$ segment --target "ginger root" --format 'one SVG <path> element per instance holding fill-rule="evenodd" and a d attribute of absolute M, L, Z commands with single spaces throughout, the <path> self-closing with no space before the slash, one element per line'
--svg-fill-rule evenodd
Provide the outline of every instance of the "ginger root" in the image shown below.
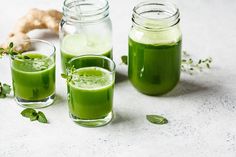
<path fill-rule="evenodd" d="M 49 29 L 56 33 L 58 33 L 59 29 L 59 24 L 62 17 L 62 13 L 56 10 L 46 10 L 48 11 L 41 10 L 34 8 L 29 11 L 26 15 L 19 19 L 14 28 L 9 35 L 9 36 L 5 43 L 3 43 L 0 47 L 5 48 L 7 48 L 10 42 L 14 42 L 14 49 L 19 52 L 23 52 L 29 49 L 31 45 L 29 41 L 30 37 L 26 34 L 29 32 L 35 29 Z"/>

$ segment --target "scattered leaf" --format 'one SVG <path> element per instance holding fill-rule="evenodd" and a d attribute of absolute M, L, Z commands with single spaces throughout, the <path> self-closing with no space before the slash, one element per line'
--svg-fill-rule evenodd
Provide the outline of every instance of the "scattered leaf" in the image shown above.
<path fill-rule="evenodd" d="M 43 112 L 39 111 L 38 114 L 38 121 L 42 123 L 47 123 L 48 122 L 46 117 Z"/>
<path fill-rule="evenodd" d="M 128 58 L 125 54 L 124 56 L 121 56 L 122 63 L 126 65 L 128 64 L 127 59 Z"/>
<path fill-rule="evenodd" d="M 168 121 L 165 117 L 158 115 L 146 115 L 146 119 L 150 122 L 154 124 L 160 124 L 160 125 L 168 123 Z"/>
<path fill-rule="evenodd" d="M 11 87 L 9 85 L 5 84 L 3 84 L 2 89 L 2 93 L 5 94 L 10 94 L 11 90 Z"/>
<path fill-rule="evenodd" d="M 38 119 L 38 115 L 37 112 L 35 112 L 29 117 L 31 121 L 34 121 Z"/>
<path fill-rule="evenodd" d="M 29 118 L 35 116 L 35 113 L 37 116 L 37 114 L 36 110 L 35 110 L 31 108 L 28 108 L 24 109 L 21 113 L 21 115 L 27 118 Z"/>
<path fill-rule="evenodd" d="M 25 109 L 21 112 L 21 114 L 22 116 L 30 119 L 30 121 L 36 121 L 36 120 L 41 123 L 46 123 L 48 122 L 46 117 L 44 113 L 40 111 L 37 112 L 37 111 L 31 108 L 27 108 Z"/>
<path fill-rule="evenodd" d="M 0 98 L 5 98 L 8 93 L 9 95 L 11 91 L 11 87 L 9 85 L 5 84 L 2 85 L 0 82 Z"/>

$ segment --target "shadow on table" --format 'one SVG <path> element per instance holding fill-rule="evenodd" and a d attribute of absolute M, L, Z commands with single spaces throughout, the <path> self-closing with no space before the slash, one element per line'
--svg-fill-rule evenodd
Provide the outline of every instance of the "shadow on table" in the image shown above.
<path fill-rule="evenodd" d="M 113 119 L 111 123 L 111 125 L 114 125 L 126 122 L 131 120 L 130 117 L 126 117 L 120 116 L 122 115 L 117 112 L 115 112 L 114 115 Z"/>
<path fill-rule="evenodd" d="M 65 104 L 67 103 L 66 98 L 63 97 L 63 96 L 56 94 L 55 102 L 51 105 L 56 106 L 60 104 L 60 105 Z"/>
<path fill-rule="evenodd" d="M 176 87 L 170 92 L 162 96 L 165 97 L 176 97 L 178 96 L 191 94 L 195 93 L 199 93 L 208 92 L 212 90 L 213 90 L 213 85 L 209 84 L 208 85 L 204 84 L 201 83 L 203 82 L 196 83 L 198 82 L 193 82 L 186 80 L 180 80 L 180 81 Z"/>
<path fill-rule="evenodd" d="M 120 83 L 124 81 L 128 80 L 128 76 L 122 73 L 117 71 L 116 74 L 115 84 L 116 83 Z"/>

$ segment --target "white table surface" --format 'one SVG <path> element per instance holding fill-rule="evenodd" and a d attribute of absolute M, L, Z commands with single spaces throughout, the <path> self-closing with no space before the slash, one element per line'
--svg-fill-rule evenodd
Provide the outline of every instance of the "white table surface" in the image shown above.
<path fill-rule="evenodd" d="M 110 0 L 110 10 L 114 33 L 114 57 L 117 64 L 117 70 L 120 74 L 115 87 L 114 108 L 116 116 L 112 124 L 98 128 L 88 128 L 80 127 L 69 119 L 67 106 L 65 81 L 60 76 L 61 71 L 60 67 L 59 44 L 56 36 L 45 31 L 35 31 L 30 33 L 31 37 L 46 39 L 54 43 L 57 47 L 57 99 L 54 105 L 42 110 L 48 118 L 50 123 L 45 125 L 37 122 L 31 122 L 27 119 L 22 117 L 20 113 L 23 109 L 14 102 L 12 95 L 5 99 L 0 99 L 0 157 L 99 157 L 154 157 L 158 156 L 165 157 L 236 157 L 236 54 L 236 1 L 230 0 L 181 0 L 175 1 L 181 12 L 181 26 L 183 34 L 183 49 L 192 54 L 195 58 L 212 56 L 213 60 L 213 68 L 209 71 L 192 76 L 182 74 L 180 84 L 170 93 L 161 97 L 150 97 L 137 92 L 127 79 L 127 67 L 120 64 L 120 56 L 127 53 L 127 36 L 131 22 L 131 13 L 135 0 Z M 1 0 L 0 11 L 0 42 L 4 40 L 17 19 L 26 13 L 30 8 L 35 7 L 44 9 L 53 8 L 61 10 L 62 0 Z M 1 59 L 0 64 L 0 81 L 11 84 L 11 74 L 8 59 Z M 160 114 L 168 118 L 169 124 L 160 126 L 149 123 L 145 118 L 145 114 Z"/>

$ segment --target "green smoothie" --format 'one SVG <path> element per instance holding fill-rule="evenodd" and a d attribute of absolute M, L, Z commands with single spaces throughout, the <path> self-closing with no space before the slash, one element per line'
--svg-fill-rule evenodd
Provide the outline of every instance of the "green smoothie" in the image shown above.
<path fill-rule="evenodd" d="M 114 83 L 111 72 L 105 69 L 97 67 L 87 67 L 76 70 L 72 75 L 72 79 L 69 81 L 68 86 L 68 98 L 69 110 L 72 116 L 81 119 L 86 120 L 97 119 L 101 119 L 105 117 L 110 113 L 112 112 L 113 93 Z"/>
<path fill-rule="evenodd" d="M 88 41 L 85 36 L 84 36 L 76 34 L 74 35 L 68 35 L 63 38 L 61 45 L 61 59 L 62 69 L 64 73 L 66 71 L 67 63 L 74 57 L 82 55 L 89 54 L 102 55 L 112 59 L 112 49 L 110 45 L 110 44 L 105 41 L 102 44 L 100 40 L 98 39 L 93 39 Z"/>
<path fill-rule="evenodd" d="M 141 92 L 150 95 L 160 95 L 166 93 L 175 87 L 178 82 L 180 77 L 181 55 L 181 39 L 177 42 L 173 43 L 151 44 L 145 44 L 137 42 L 129 38 L 129 54 L 128 65 L 129 63 L 128 72 L 129 78 L 133 85 Z"/>
<path fill-rule="evenodd" d="M 35 53 L 27 54 L 27 56 L 31 59 L 22 59 L 16 58 L 12 60 L 12 64 L 11 68 L 12 72 L 12 77 L 14 93 L 15 97 L 29 101 L 35 101 L 42 100 L 54 94 L 55 90 L 55 65 L 53 61 L 49 57 L 39 54 Z"/>

